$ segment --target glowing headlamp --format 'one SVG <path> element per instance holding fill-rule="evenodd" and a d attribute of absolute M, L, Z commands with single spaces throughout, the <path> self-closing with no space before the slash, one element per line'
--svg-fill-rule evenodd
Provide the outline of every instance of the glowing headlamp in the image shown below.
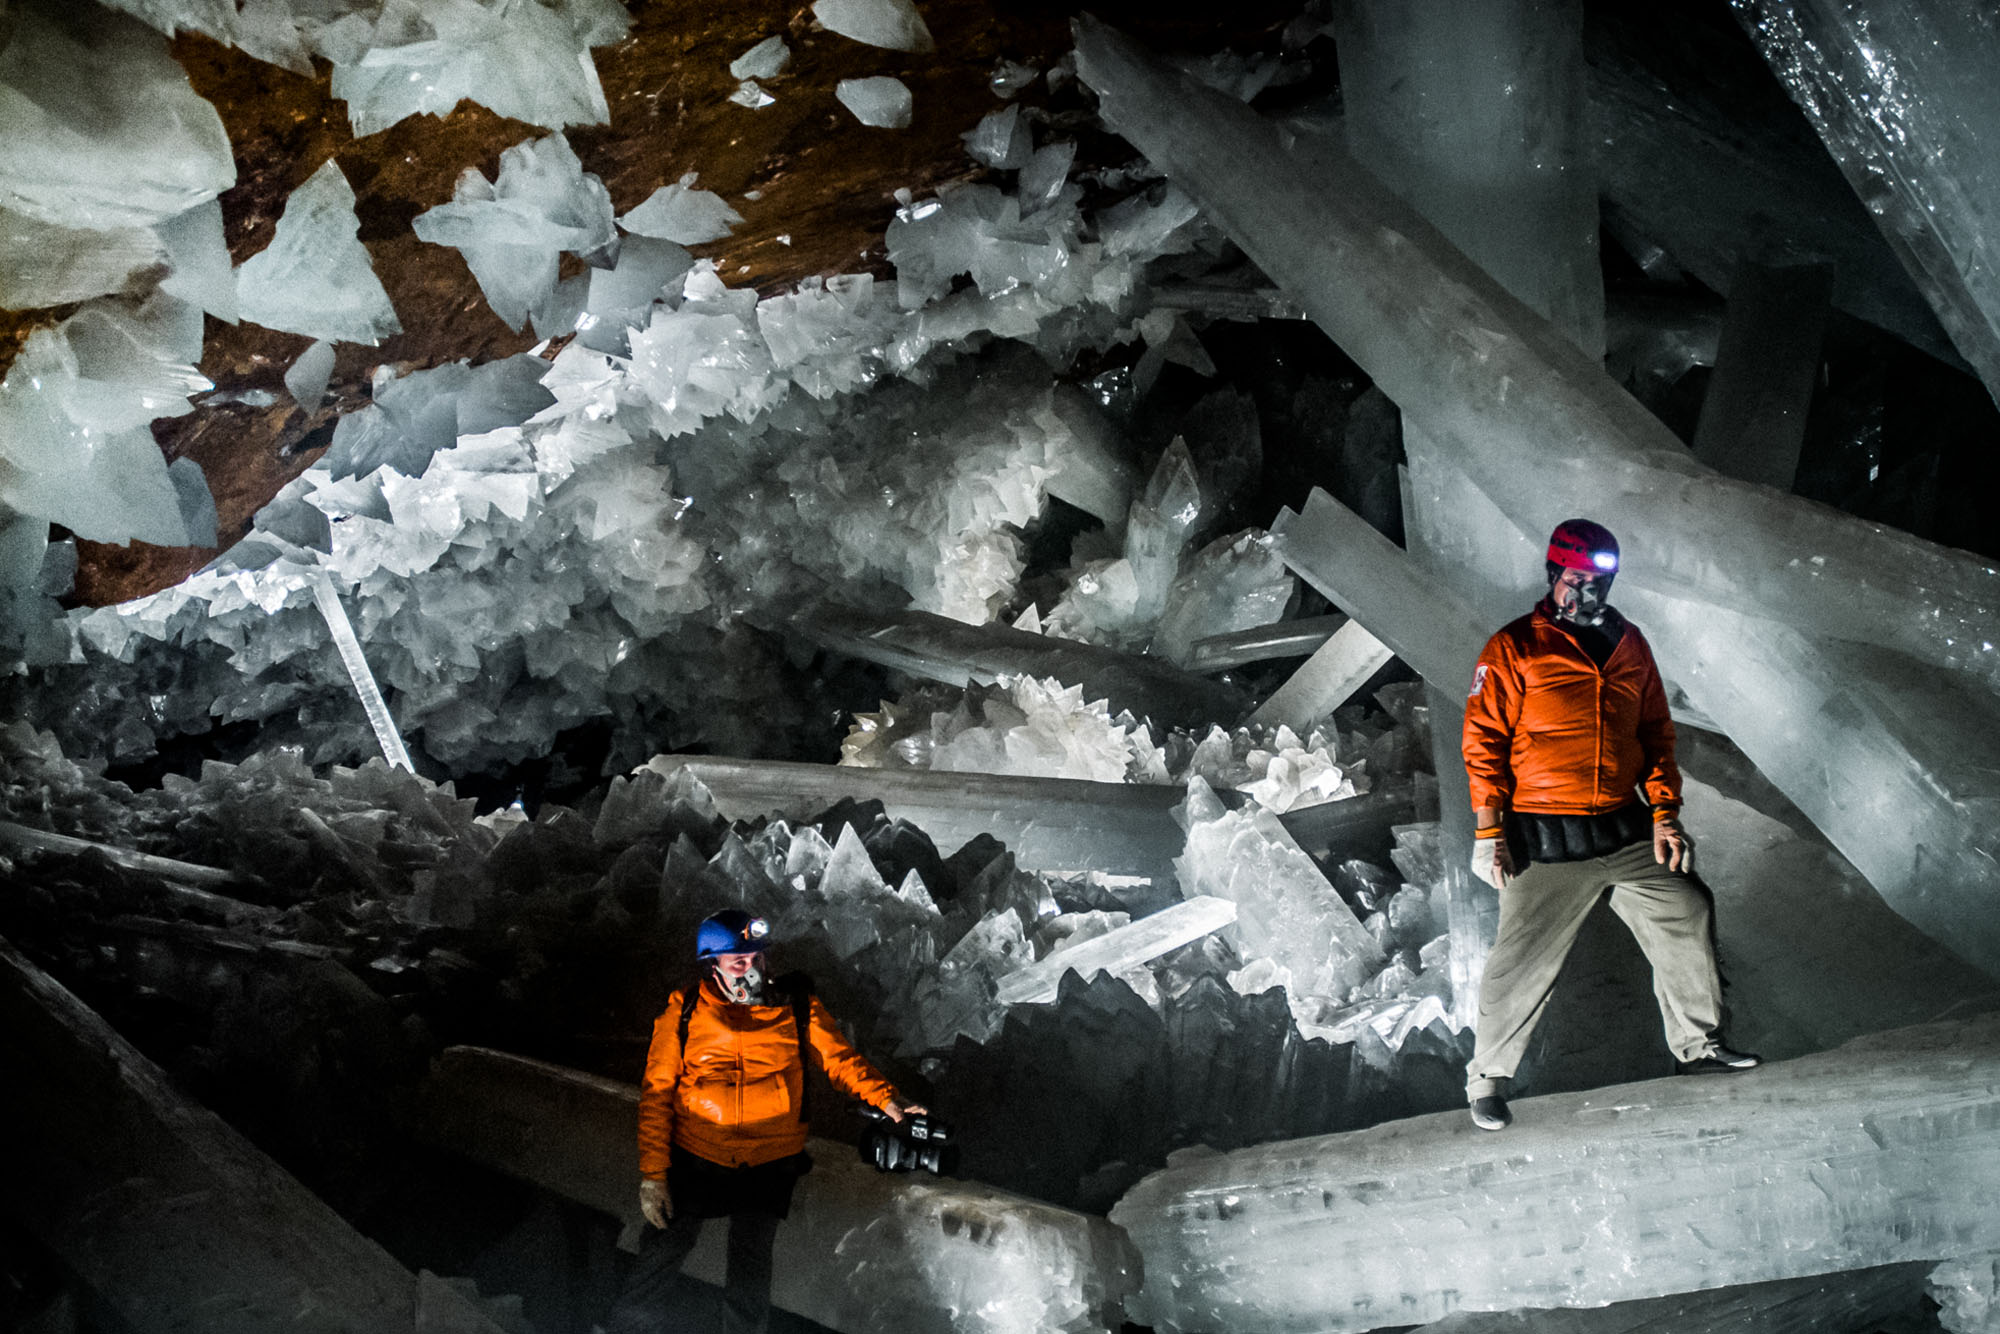
<path fill-rule="evenodd" d="M 1590 558 L 1597 570 L 1604 572 L 1614 572 L 1618 565 L 1618 558 L 1616 552 L 1600 551 L 1592 554 Z"/>

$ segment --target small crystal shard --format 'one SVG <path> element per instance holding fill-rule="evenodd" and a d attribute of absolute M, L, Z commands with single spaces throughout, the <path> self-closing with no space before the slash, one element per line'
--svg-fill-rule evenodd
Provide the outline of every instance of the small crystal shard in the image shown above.
<path fill-rule="evenodd" d="M 322 340 L 314 343 L 287 369 L 284 378 L 287 390 L 298 404 L 309 412 L 317 410 L 324 395 L 334 367 L 335 349 L 333 344 Z"/>
<path fill-rule="evenodd" d="M 790 60 L 790 50 L 781 36 L 773 35 L 752 46 L 729 65 L 730 76 L 740 80 L 771 79 L 784 71 Z"/>
<path fill-rule="evenodd" d="M 338 166 L 330 159 L 290 195 L 270 245 L 242 265 L 237 274 L 241 318 L 263 326 L 325 339 L 374 345 L 403 328 L 359 238 L 354 193 Z"/>
<path fill-rule="evenodd" d="M 886 76 L 841 80 L 836 87 L 835 96 L 862 124 L 875 127 L 898 129 L 908 128 L 912 120 L 913 102 L 911 91 L 900 79 Z"/>

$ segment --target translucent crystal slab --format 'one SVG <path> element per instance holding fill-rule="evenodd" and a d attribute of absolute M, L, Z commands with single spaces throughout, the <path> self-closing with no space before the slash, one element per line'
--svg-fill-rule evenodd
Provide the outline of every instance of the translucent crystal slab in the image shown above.
<path fill-rule="evenodd" d="M 2000 1215 L 1990 1204 L 2000 1185 L 2000 1016 L 1858 1038 L 1841 1049 L 1723 1078 L 1674 1078 L 1514 1102 L 1515 1124 L 1498 1135 L 1477 1132 L 1461 1110 L 1222 1154 L 1189 1151 L 1135 1186 L 1110 1213 L 1142 1251 L 1148 1282 L 1129 1314 L 1163 1331 L 1228 1330 L 1238 1334 L 1356 1331 L 1436 1320 L 1453 1311 L 1594 1305 L 2000 1248 Z"/>
<path fill-rule="evenodd" d="M 1119 1328 L 1121 1299 L 1137 1285 L 1137 1262 L 1123 1236 L 1103 1219 L 1059 1208 L 969 1181 L 924 1174 L 878 1174 L 845 1145 L 813 1139 L 814 1170 L 802 1179 L 789 1216 L 777 1232 L 773 1304 L 847 1334 L 895 1330 L 921 1334 L 1106 1334 Z M 632 1133 L 638 1089 L 550 1064 L 477 1048 L 448 1049 L 424 1091 L 420 1132 L 436 1144 L 637 1225 Z M 711 1283 L 723 1278 L 725 1228 L 713 1226 L 689 1260 L 688 1273 Z"/>
<path fill-rule="evenodd" d="M 500 1328 L 434 1276 L 414 1276 L 216 1115 L 188 1099 L 163 1072 L 78 999 L 6 943 L 0 941 L 0 1072 L 11 1091 L 5 1124 L 22 1157 L 15 1170 L 16 1216 L 90 1285 L 93 1295 L 132 1329 L 200 1328 L 230 1334 L 296 1328 L 500 1334 Z"/>
<path fill-rule="evenodd" d="M 1250 663 L 1283 658 L 1309 657 L 1330 639 L 1349 619 L 1343 615 L 1332 615 L 1303 618 L 1197 639 L 1189 654 L 1187 669 L 1197 672 L 1217 672 Z"/>
<path fill-rule="evenodd" d="M 1250 721 L 1270 725 L 1284 725 L 1303 731 L 1342 705 L 1395 655 L 1356 620 L 1347 620 L 1251 715 Z"/>
<path fill-rule="evenodd" d="M 1225 899 L 1195 896 L 1095 937 L 1059 950 L 1000 979 L 994 997 L 1001 1004 L 1046 1003 L 1056 999 L 1061 978 L 1072 970 L 1087 981 L 1098 972 L 1117 974 L 1224 927 L 1237 920 L 1237 906 Z"/>

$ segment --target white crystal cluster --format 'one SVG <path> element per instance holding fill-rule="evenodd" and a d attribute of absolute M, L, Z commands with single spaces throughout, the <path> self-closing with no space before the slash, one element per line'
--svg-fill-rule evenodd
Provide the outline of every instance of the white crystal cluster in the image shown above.
<path fill-rule="evenodd" d="M 1185 443 L 1177 438 L 1161 457 L 1143 493 L 1132 500 L 1125 523 L 1122 553 L 1092 556 L 1088 548 L 1073 555 L 1066 590 L 1038 626 L 1045 633 L 1137 651 L 1148 650 L 1185 665 L 1197 639 L 1269 624 L 1283 618 L 1295 599 L 1296 586 L 1267 533 L 1255 529 L 1220 538 L 1197 551 L 1190 548 L 1206 513 L 1202 486 Z"/>
<path fill-rule="evenodd" d="M 989 773 L 1113 782 L 1180 784 L 1198 776 L 1212 787 L 1242 791 L 1274 814 L 1354 796 L 1371 786 L 1366 757 L 1342 764 L 1336 730 L 1314 730 L 1304 742 L 1288 727 L 1244 726 L 1229 731 L 1216 724 L 1199 738 L 1177 728 L 1154 743 L 1150 726 L 1124 711 L 1113 717 L 1105 700 L 1086 701 L 1082 687 L 1025 675 L 957 689 L 925 687 L 856 717 L 842 748 L 841 764 L 865 767 Z"/>
<path fill-rule="evenodd" d="M 609 268 L 618 240 L 609 195 L 600 179 L 586 172 L 561 133 L 503 150 L 496 179 L 489 182 L 477 168 L 467 168 L 456 182 L 453 201 L 431 209 L 414 219 L 413 229 L 420 240 L 458 248 L 494 312 L 517 333 L 531 317 L 539 334 L 567 333 L 576 323 L 577 311 L 560 300 L 556 272 L 563 251 Z"/>
<path fill-rule="evenodd" d="M 1201 234 L 1194 216 L 1142 194 L 1121 208 L 1124 228 L 1167 207 L 1148 248 L 1107 244 L 1064 186 L 1023 226 L 1016 200 L 991 185 L 906 207 L 889 242 L 897 286 L 850 274 L 768 298 L 729 288 L 660 231 L 691 240 L 733 219 L 719 200 L 684 181 L 613 224 L 603 192 L 558 134 L 509 149 L 495 182 L 473 176 L 419 227 L 464 252 L 502 316 L 583 329 L 553 367 L 534 359 L 377 377 L 375 406 L 343 418 L 327 460 L 268 511 L 249 548 L 191 583 L 126 608 L 72 617 L 91 678 L 22 684 L 48 695 L 32 712 L 85 732 L 103 718 L 120 757 L 145 755 L 157 735 L 206 728 L 206 719 L 279 720 L 318 762 L 372 752 L 301 582 L 305 564 L 330 568 L 401 731 L 436 759 L 475 767 L 546 752 L 556 733 L 585 719 L 611 720 L 632 763 L 669 742 L 744 749 L 742 709 L 697 707 L 696 699 L 754 699 L 774 684 L 750 665 L 726 683 L 690 667 L 740 615 L 767 617 L 829 592 L 983 622 L 1014 603 L 1023 560 L 1019 529 L 1038 515 L 1071 454 L 1105 475 L 1070 478 L 1073 491 L 1100 509 L 1123 503 L 1118 478 L 1070 406 L 1056 399 L 1048 365 L 1135 336 L 1130 296 L 1148 260 Z M 307 193 L 345 186 L 330 163 L 292 199 L 271 248 L 244 267 L 306 279 L 344 244 L 362 261 L 351 212 Z M 373 277 L 356 266 L 320 308 L 365 312 Z M 556 285 L 555 256 L 564 250 L 611 266 Z M 997 337 L 1031 344 L 1044 358 L 965 357 Z M 374 326 L 307 329 L 326 340 L 394 329 L 385 303 Z M 135 713 L 111 709 L 121 686 L 162 705 Z M 319 393 L 316 364 L 295 376 L 306 398 Z M 26 553 L 15 586 L 34 584 L 39 558 Z M 317 220 L 313 244 L 292 244 L 304 218 Z M 282 301 L 286 283 L 259 278 L 257 289 Z M 43 655 L 78 656 L 61 633 Z M 259 304 L 264 319 L 304 327 Z"/>
<path fill-rule="evenodd" d="M 880 712 L 859 714 L 842 748 L 841 764 L 1079 779 L 1103 782 L 1166 781 L 1165 752 L 1153 744 L 1147 726 L 1123 712 L 1114 720 L 1105 701 L 1084 702 L 1082 686 L 1065 687 L 1057 680 L 1023 676 L 1003 679 L 991 687 L 971 686 L 962 692 L 922 691 L 900 703 L 883 702 Z M 956 706 L 939 708 L 955 693 Z"/>
<path fill-rule="evenodd" d="M 357 137 L 374 134 L 418 113 L 443 117 L 464 100 L 476 101 L 504 117 L 552 129 L 609 121 L 609 109 L 589 50 L 621 40 L 632 25 L 628 11 L 614 0 L 344 0 L 310 4 L 281 0 L 239 6 L 224 0 L 112 0 L 112 4 L 168 35 L 191 30 L 301 74 L 312 75 L 315 57 L 332 63 L 332 94 L 347 103 L 349 121 Z"/>

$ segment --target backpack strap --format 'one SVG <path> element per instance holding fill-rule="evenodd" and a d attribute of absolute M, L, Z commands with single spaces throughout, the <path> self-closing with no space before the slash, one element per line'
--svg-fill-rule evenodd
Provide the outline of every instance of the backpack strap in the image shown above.
<path fill-rule="evenodd" d="M 800 1113 L 801 1124 L 809 1125 L 811 1118 L 811 1047 L 810 1036 L 812 985 L 809 975 L 803 972 L 792 972 L 776 981 L 789 992 L 802 1078 Z"/>
<path fill-rule="evenodd" d="M 676 1102 L 683 1072 L 687 1063 L 687 1046 L 693 1010 L 698 999 L 699 982 L 681 990 L 678 994 L 681 1008 L 678 1023 L 678 1036 L 680 1052 L 680 1062 L 677 1067 L 673 1091 Z"/>

